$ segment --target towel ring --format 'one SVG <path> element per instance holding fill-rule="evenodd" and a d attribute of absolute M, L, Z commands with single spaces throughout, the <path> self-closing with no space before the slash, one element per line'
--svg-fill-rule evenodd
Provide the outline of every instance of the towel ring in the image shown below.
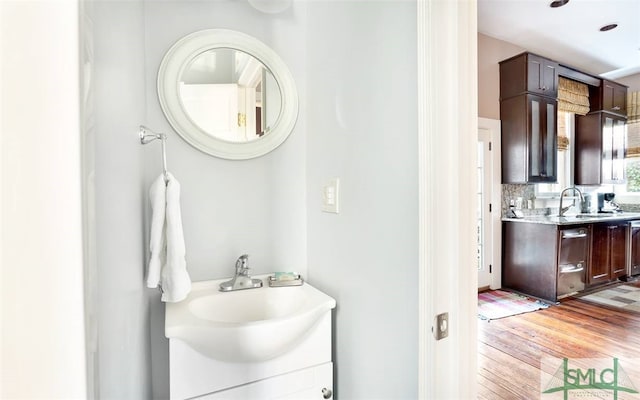
<path fill-rule="evenodd" d="M 157 133 L 146 127 L 140 124 L 139 129 L 139 136 L 141 144 L 145 145 L 157 139 L 161 140 L 162 150 L 162 156 L 163 176 L 166 185 L 168 182 L 167 168 L 166 155 L 166 134 L 161 133 Z"/>

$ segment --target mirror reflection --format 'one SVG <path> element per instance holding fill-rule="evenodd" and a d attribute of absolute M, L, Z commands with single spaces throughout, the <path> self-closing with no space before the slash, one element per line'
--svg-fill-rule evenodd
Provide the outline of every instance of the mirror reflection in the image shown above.
<path fill-rule="evenodd" d="M 202 53 L 192 59 L 181 75 L 179 85 L 180 101 L 185 112 L 195 125 L 212 137 L 229 142 L 252 142 L 268 134 L 280 115 L 282 104 L 280 89 L 272 73 L 256 58 L 242 51 L 228 48 L 215 48 Z"/>

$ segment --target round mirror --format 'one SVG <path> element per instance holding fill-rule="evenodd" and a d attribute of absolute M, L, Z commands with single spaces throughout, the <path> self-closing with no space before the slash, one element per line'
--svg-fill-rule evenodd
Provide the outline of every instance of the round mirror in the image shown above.
<path fill-rule="evenodd" d="M 284 62 L 267 46 L 251 36 L 230 30 L 213 29 L 193 33 L 181 39 L 168 50 L 160 66 L 158 77 L 158 95 L 163 112 L 172 126 L 183 139 L 203 152 L 226 159 L 248 159 L 264 155 L 279 146 L 290 134 L 297 120 L 298 102 L 294 81 Z"/>

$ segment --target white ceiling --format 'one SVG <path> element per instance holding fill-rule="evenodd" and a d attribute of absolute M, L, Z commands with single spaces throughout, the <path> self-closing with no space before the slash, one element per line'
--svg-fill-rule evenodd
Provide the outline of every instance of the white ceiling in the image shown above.
<path fill-rule="evenodd" d="M 640 73 L 640 0 L 571 0 L 565 6 L 558 8 L 548 7 L 552 0 L 478 0 L 478 31 L 483 34 L 512 43 L 532 52 L 592 74 L 603 75 L 611 79 Z M 607 32 L 599 32 L 600 27 L 617 22 L 618 28 Z"/>

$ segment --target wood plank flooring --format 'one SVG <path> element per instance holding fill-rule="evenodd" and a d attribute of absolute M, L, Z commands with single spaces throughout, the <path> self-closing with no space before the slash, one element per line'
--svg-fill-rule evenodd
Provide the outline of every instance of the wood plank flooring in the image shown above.
<path fill-rule="evenodd" d="M 489 321 L 478 320 L 478 398 L 490 400 L 505 399 L 537 399 L 558 398 L 547 394 L 542 395 L 541 385 L 549 381 L 559 365 L 540 361 L 547 357 L 577 359 L 609 359 L 618 358 L 634 384 L 640 391 L 640 314 L 600 306 L 577 299 L 568 299 L 545 310 Z M 636 394 L 631 397 L 617 397 L 640 399 L 640 395 Z"/>

